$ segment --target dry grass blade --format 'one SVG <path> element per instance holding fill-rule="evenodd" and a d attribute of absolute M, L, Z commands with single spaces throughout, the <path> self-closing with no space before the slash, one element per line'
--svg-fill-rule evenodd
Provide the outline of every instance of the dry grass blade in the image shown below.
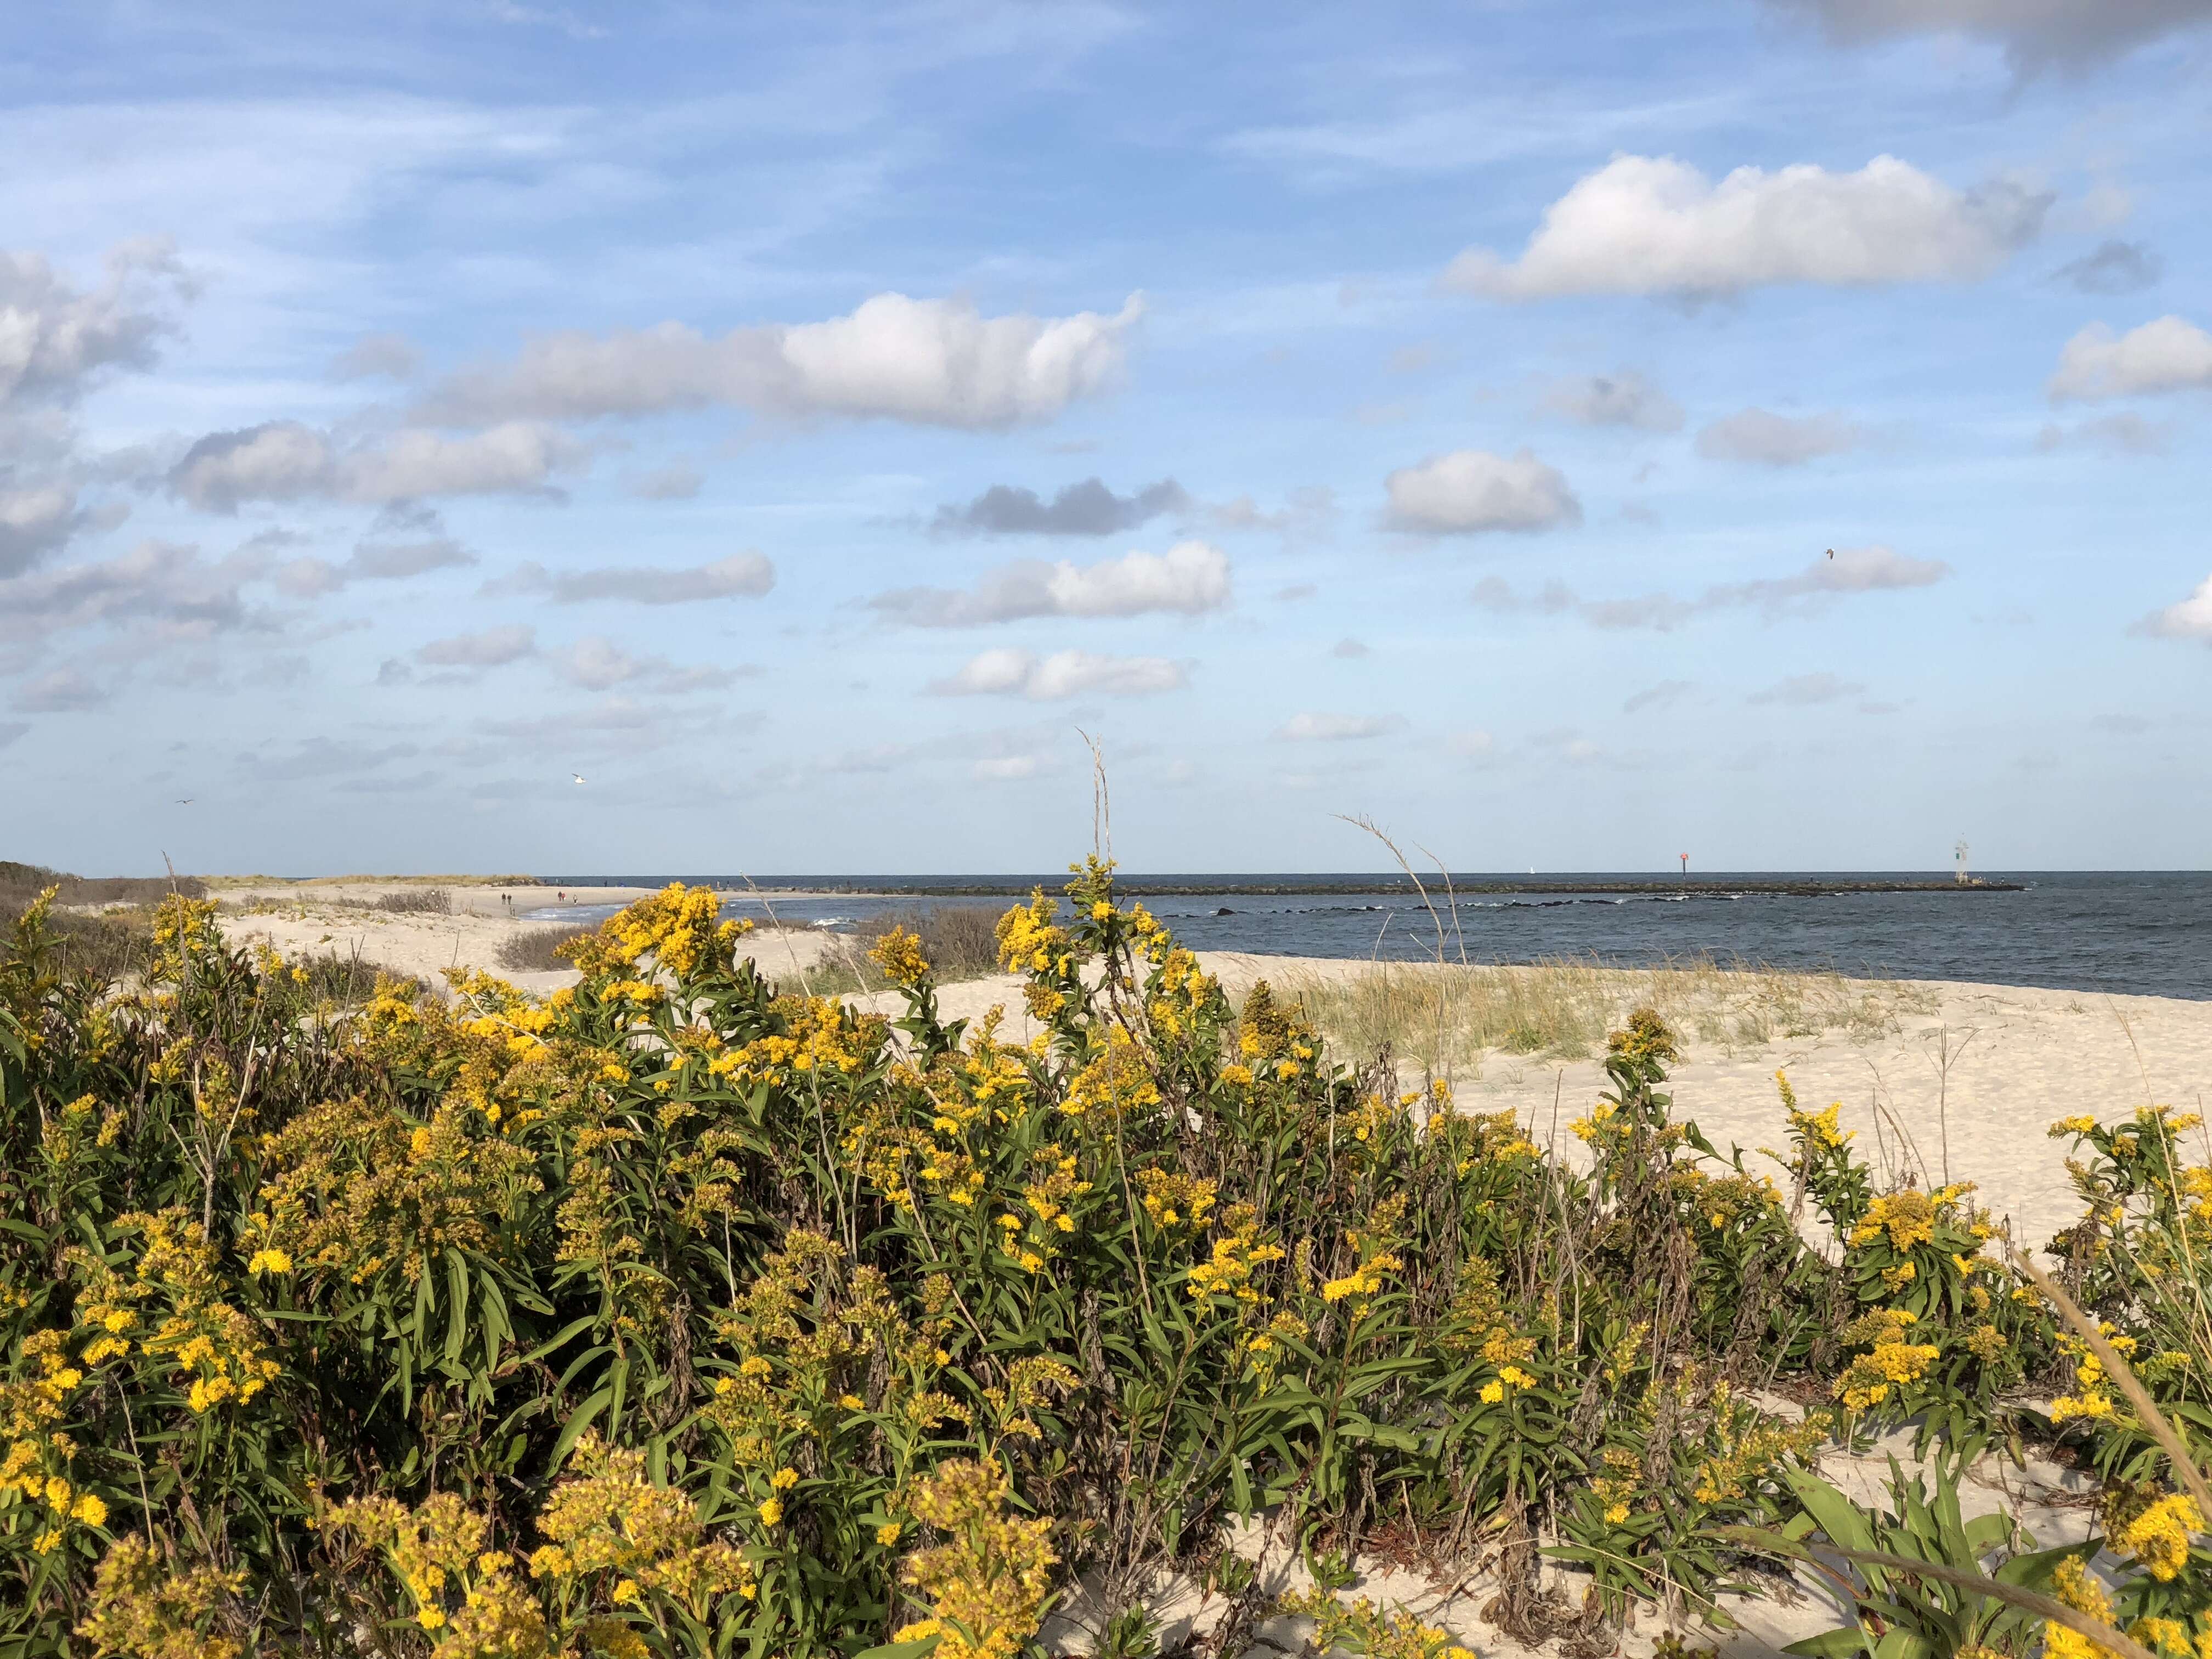
<path fill-rule="evenodd" d="M 1979 1574 L 1885 1552 L 1856 1550 L 1831 1543 L 1827 1551 L 1844 1559 L 1898 1573 L 1920 1576 L 1987 1595 L 2069 1628 L 2123 1659 L 2159 1659 L 2159 1656 L 2129 1636 L 2050 1596 Z M 1822 1567 L 1819 1555 L 1802 1543 L 1763 1528 L 1723 1527 L 1712 1529 L 1716 1536 Z"/>
<path fill-rule="evenodd" d="M 2157 1439 L 2179 1480 L 2186 1487 L 2202 1515 L 2212 1518 L 2212 1491 L 2182 1438 L 2103 1334 L 2099 1326 L 2045 1271 L 2037 1266 L 2025 1251 L 2014 1251 L 2014 1263 L 2052 1303 L 2104 1367 L 2136 1411 L 2142 1424 Z"/>

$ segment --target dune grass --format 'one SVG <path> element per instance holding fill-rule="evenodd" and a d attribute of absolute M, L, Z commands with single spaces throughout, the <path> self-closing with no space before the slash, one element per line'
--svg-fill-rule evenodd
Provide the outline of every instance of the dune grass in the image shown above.
<path fill-rule="evenodd" d="M 1524 966 L 1376 963 L 1345 976 L 1295 967 L 1276 977 L 1278 988 L 1297 1001 L 1308 1018 L 1343 1048 L 1370 1057 L 1386 1053 L 1436 1076 L 1480 1073 L 1483 1056 L 1494 1052 L 1566 1059 L 1590 1057 L 1632 1008 L 1652 1007 L 1677 1030 L 1702 1044 L 1731 1049 L 1761 1047 L 1776 1040 L 1835 1031 L 1864 1042 L 1898 1030 L 1902 1015 L 1933 1012 L 1934 993 L 1903 981 L 1851 979 L 1832 972 L 1804 972 L 1701 957 L 1640 969 L 1610 968 L 1591 962 L 1557 958 Z"/>
<path fill-rule="evenodd" d="M 573 963 L 557 952 L 563 946 L 596 934 L 597 928 L 568 927 L 558 924 L 533 924 L 501 942 L 497 954 L 498 966 L 510 972 L 550 972 L 571 969 Z"/>
<path fill-rule="evenodd" d="M 916 934 L 940 984 L 980 978 L 999 971 L 995 928 L 1006 907 L 993 904 L 941 904 L 885 913 L 860 923 L 850 934 L 836 934 L 821 960 L 804 971 L 811 994 L 836 996 L 877 992 L 889 988 L 886 977 L 866 960 L 866 951 L 895 927 Z"/>

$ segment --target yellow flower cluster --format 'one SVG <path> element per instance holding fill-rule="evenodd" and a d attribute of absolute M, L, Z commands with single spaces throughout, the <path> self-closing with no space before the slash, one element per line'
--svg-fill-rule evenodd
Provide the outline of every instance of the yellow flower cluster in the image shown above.
<path fill-rule="evenodd" d="M 2111 1626 L 2116 1613 L 2102 1585 L 2076 1556 L 2068 1556 L 2060 1562 L 2052 1577 L 2051 1591 L 2056 1599 L 2065 1606 Z M 2115 1654 L 2069 1626 L 2048 1620 L 2043 1626 L 2045 1659 L 2118 1659 Z"/>
<path fill-rule="evenodd" d="M 1035 890 L 1029 907 L 1012 907 L 997 922 L 996 935 L 1001 965 L 1009 972 L 1065 975 L 1072 970 L 1069 934 L 1055 924 L 1059 905 L 1039 888 Z"/>
<path fill-rule="evenodd" d="M 1937 1215 L 1936 1206 L 1928 1193 L 1910 1188 L 1876 1198 L 1864 1218 L 1851 1231 L 1850 1242 L 1855 1247 L 1870 1243 L 1887 1232 L 1892 1249 L 1903 1252 L 1933 1240 Z"/>
<path fill-rule="evenodd" d="M 648 898 L 635 902 L 603 923 L 599 934 L 574 946 L 572 959 L 587 980 L 605 977 L 650 957 L 654 969 L 667 972 L 681 981 L 693 977 L 703 965 L 725 963 L 735 941 L 752 928 L 750 921 L 717 922 L 720 901 L 712 890 L 675 883 Z"/>
<path fill-rule="evenodd" d="M 918 936 L 902 927 L 893 927 L 866 952 L 868 957 L 896 985 L 912 989 L 927 980 L 933 969 L 922 948 Z"/>
<path fill-rule="evenodd" d="M 770 1010 L 784 1030 L 760 1037 L 717 1056 L 708 1064 L 708 1073 L 742 1089 L 763 1081 L 777 1087 L 788 1087 L 799 1079 L 820 1080 L 854 1076 L 863 1071 L 882 1050 L 890 1027 L 882 1016 L 857 1014 L 836 998 L 778 997 Z"/>
<path fill-rule="evenodd" d="M 908 1557 L 902 1574 L 907 1583 L 932 1603 L 932 1616 L 894 1632 L 893 1641 L 902 1642 L 937 1636 L 939 1659 L 1016 1659 L 1039 1627 L 1052 1592 L 1051 1570 L 1059 1559 L 1049 1540 L 1052 1521 L 1010 1519 L 1001 1512 L 1011 1486 L 997 1463 L 954 1458 L 915 1482 L 907 1504 L 914 1515 L 944 1535 L 946 1542 Z"/>
<path fill-rule="evenodd" d="M 609 1447 L 588 1431 L 576 1444 L 573 1475 L 558 1485 L 537 1523 L 547 1543 L 529 1558 L 532 1577 L 552 1581 L 565 1607 L 585 1581 L 596 1581 L 614 1606 L 629 1605 L 647 1591 L 659 1592 L 704 1622 L 721 1596 L 733 1591 L 749 1600 L 757 1595 L 754 1568 L 740 1550 L 726 1540 L 706 1538 L 690 1495 L 647 1479 L 643 1452 Z M 791 1475 L 775 1489 L 787 1491 L 798 1478 Z"/>
<path fill-rule="evenodd" d="M 1379 1607 L 1364 1596 L 1346 1604 L 1328 1590 L 1316 1587 L 1283 1596 L 1276 1602 L 1279 1612 L 1314 1619 L 1316 1628 L 1313 1649 L 1321 1652 L 1340 1650 L 1368 1656 L 1370 1659 L 1474 1659 L 1474 1653 L 1443 1628 L 1425 1625 L 1409 1613 Z"/>
<path fill-rule="evenodd" d="M 1136 1171 L 1136 1180 L 1141 1193 L 1141 1206 L 1155 1225 L 1164 1229 L 1180 1227 L 1197 1228 L 1206 1224 L 1216 1202 L 1217 1185 L 1212 1180 L 1172 1173 L 1152 1166 Z"/>
<path fill-rule="evenodd" d="M 1905 1334 L 1917 1322 L 1917 1316 L 1905 1310 L 1884 1309 L 1869 1313 L 1844 1328 L 1841 1338 L 1850 1346 L 1868 1346 L 1869 1351 L 1853 1358 L 1834 1386 L 1834 1396 L 1852 1412 L 1867 1410 L 1887 1401 L 1893 1389 L 1917 1382 L 1940 1356 L 1937 1345 L 1907 1341 Z"/>
<path fill-rule="evenodd" d="M 2188 1562 L 2192 1536 L 2206 1530 L 2205 1519 L 2193 1498 L 2185 1494 L 2171 1494 L 2147 1504 L 2112 1533 L 2111 1542 L 2133 1557 L 2159 1582 L 2172 1582 Z"/>
<path fill-rule="evenodd" d="M 1286 1253 L 1279 1244 L 1260 1243 L 1257 1212 L 1252 1206 L 1239 1204 L 1224 1212 L 1220 1224 L 1224 1232 L 1212 1242 L 1210 1261 L 1194 1265 L 1188 1270 L 1186 1289 L 1193 1298 L 1226 1294 L 1247 1304 L 1258 1303 L 1261 1293 L 1251 1281 L 1255 1268 L 1284 1259 Z"/>
<path fill-rule="evenodd" d="M 2074 1361 L 2075 1394 L 2057 1397 L 2053 1401 L 2050 1418 L 2055 1425 L 2077 1419 L 2097 1420 L 2115 1418 L 2118 1410 L 2103 1364 L 2080 1338 L 2063 1334 L 2058 1346 Z M 2112 1348 L 2124 1358 L 2131 1358 L 2137 1346 L 2135 1340 L 2108 1322 L 2100 1322 L 2100 1331 Z"/>
<path fill-rule="evenodd" d="M 1109 1121 L 1141 1115 L 1158 1109 L 1164 1098 L 1149 1067 L 1148 1057 L 1136 1040 L 1119 1024 L 1110 1027 L 1092 1056 L 1070 1079 L 1059 1109 L 1072 1119 Z"/>
<path fill-rule="evenodd" d="M 207 1562 L 175 1560 L 149 1539 L 135 1535 L 118 1541 L 100 1561 L 94 1581 L 92 1613 L 76 1632 L 99 1654 L 137 1656 L 138 1659 L 243 1659 L 245 1644 L 221 1627 L 222 1614 L 246 1588 L 247 1575 L 243 1567 L 224 1571 Z"/>
<path fill-rule="evenodd" d="M 1349 1236 L 1359 1255 L 1358 1265 L 1348 1274 L 1323 1283 L 1320 1291 L 1325 1302 L 1333 1304 L 1352 1298 L 1355 1312 L 1361 1311 L 1381 1291 L 1388 1275 L 1403 1269 L 1403 1259 L 1386 1247 L 1385 1236 L 1389 1222 L 1382 1212 L 1402 1206 L 1402 1200 L 1388 1200 L 1377 1213 L 1377 1224 L 1370 1231 L 1352 1231 Z"/>

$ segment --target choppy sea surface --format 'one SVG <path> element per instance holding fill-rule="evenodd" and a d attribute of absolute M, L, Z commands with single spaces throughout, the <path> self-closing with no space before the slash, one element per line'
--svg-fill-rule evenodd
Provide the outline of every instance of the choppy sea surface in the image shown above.
<path fill-rule="evenodd" d="M 1431 878 L 1426 901 L 1408 884 L 1371 875 L 1127 876 L 1128 883 L 1188 890 L 1144 901 L 1191 948 L 1298 956 L 1463 960 L 1486 963 L 1574 958 L 1627 967 L 1698 957 L 1862 976 L 1957 980 L 2212 1000 L 2212 872 L 1987 872 L 2019 890 L 1850 891 L 1851 884 L 1899 880 L 1895 872 L 1696 875 L 1694 890 L 1670 891 L 1653 875 L 1455 875 L 1455 903 Z M 948 904 L 1006 905 L 1003 897 L 919 896 L 918 889 L 1060 890 L 1066 876 L 856 876 L 755 878 L 756 894 L 730 878 L 685 877 L 730 890 L 729 914 L 773 912 L 784 923 L 846 928 L 871 916 Z M 547 905 L 530 914 L 545 920 L 596 921 L 612 907 Z M 660 885 L 671 877 L 547 878 L 548 884 Z M 776 890 L 850 889 L 828 896 L 779 897 Z M 1821 889 L 1815 894 L 1771 890 L 1791 882 Z M 1632 883 L 1644 890 L 1607 893 L 1592 889 Z M 1522 890 L 1471 892 L 1503 883 Z"/>

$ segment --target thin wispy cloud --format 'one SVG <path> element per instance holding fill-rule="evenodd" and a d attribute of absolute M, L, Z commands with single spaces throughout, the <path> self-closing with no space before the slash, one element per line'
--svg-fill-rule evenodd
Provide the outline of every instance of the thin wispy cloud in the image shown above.
<path fill-rule="evenodd" d="M 1070 562 L 1019 561 L 988 571 L 972 589 L 905 588 L 878 594 L 867 603 L 889 620 L 921 627 L 971 627 L 1035 617 L 1104 618 L 1160 614 L 1197 616 L 1226 608 L 1231 599 L 1230 561 L 1219 550 L 1202 541 L 1180 542 L 1159 556 L 1137 550 L 1085 566 Z"/>
<path fill-rule="evenodd" d="M 1662 592 L 1618 599 L 1585 599 L 1557 580 L 1530 594 L 1519 592 L 1500 576 L 1485 577 L 1469 596 L 1477 607 L 1502 615 L 1570 616 L 1601 629 L 1670 631 L 1705 615 L 1735 611 L 1755 611 L 1776 617 L 1803 606 L 1847 596 L 1929 587 L 1950 576 L 1951 568 L 1942 561 L 1900 555 L 1886 546 L 1839 550 L 1815 559 L 1794 575 L 1712 585 L 1689 599 Z"/>

